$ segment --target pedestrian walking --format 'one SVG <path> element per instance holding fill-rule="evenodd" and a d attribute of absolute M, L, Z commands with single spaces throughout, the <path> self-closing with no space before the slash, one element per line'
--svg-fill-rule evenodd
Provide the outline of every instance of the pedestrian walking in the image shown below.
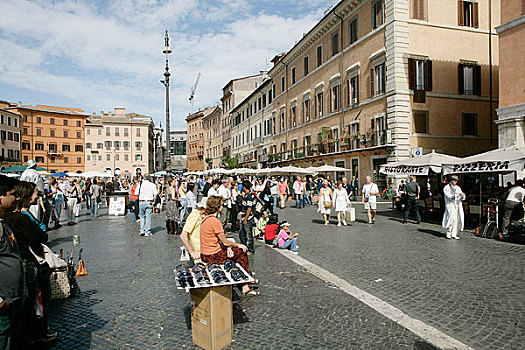
<path fill-rule="evenodd" d="M 143 180 L 137 187 L 135 191 L 139 198 L 140 220 L 140 235 L 145 237 L 151 236 L 151 219 L 153 211 L 153 204 L 158 194 L 156 185 L 150 182 L 150 175 L 145 175 Z"/>
<path fill-rule="evenodd" d="M 303 189 L 303 185 L 302 181 L 300 177 L 297 177 L 293 185 L 293 189 L 296 202 L 295 208 L 302 208 L 303 200 L 303 193 L 302 195 Z"/>
<path fill-rule="evenodd" d="M 138 196 L 134 194 L 139 182 L 137 178 L 136 177 L 133 181 L 133 185 L 131 187 L 130 200 L 129 204 L 130 208 L 131 216 L 132 221 L 135 222 L 139 221 L 139 207 Z"/>
<path fill-rule="evenodd" d="M 377 185 L 372 182 L 372 178 L 368 175 L 366 178 L 366 183 L 363 187 L 362 192 L 362 203 L 367 211 L 368 220 L 368 224 L 372 224 L 375 223 L 375 219 L 377 208 L 377 203 L 376 196 L 379 195 L 379 190 Z"/>
<path fill-rule="evenodd" d="M 267 181 L 263 190 L 259 195 L 259 197 L 264 203 L 266 209 L 269 213 L 273 214 L 272 200 L 271 189 L 271 185 L 270 181 Z"/>
<path fill-rule="evenodd" d="M 78 192 L 77 188 L 74 183 L 70 180 L 66 180 L 64 193 L 67 200 L 66 203 L 66 209 L 68 216 L 68 225 L 74 225 L 78 224 L 75 221 L 76 215 L 75 217 L 76 206 L 78 202 Z"/>
<path fill-rule="evenodd" d="M 333 205 L 337 214 L 338 223 L 337 226 L 341 226 L 341 222 L 347 227 L 346 216 L 347 209 L 350 204 L 350 200 L 349 199 L 347 190 L 345 189 L 342 181 L 338 181 L 337 185 L 337 189 L 333 193 Z"/>
<path fill-rule="evenodd" d="M 448 176 L 449 182 L 443 189 L 445 204 L 445 212 L 442 223 L 442 227 L 446 229 L 446 237 L 449 239 L 453 238 L 455 239 L 459 239 L 458 235 L 459 231 L 463 231 L 464 227 L 464 215 L 462 202 L 466 197 L 459 186 L 457 185 L 458 177 L 454 175 Z"/>
<path fill-rule="evenodd" d="M 329 224 L 329 219 L 331 212 L 333 194 L 332 193 L 332 189 L 328 186 L 329 182 L 325 179 L 322 183 L 322 187 L 319 192 L 319 196 L 318 209 L 323 215 L 324 219 L 324 224 L 325 226 Z"/>
<path fill-rule="evenodd" d="M 180 214 L 180 219 L 179 226 L 182 226 L 184 222 L 184 219 L 187 215 L 188 210 L 187 209 L 187 195 L 186 197 L 187 189 L 187 185 L 186 181 L 182 181 L 179 186 L 178 189 L 178 194 L 180 201 L 180 206 L 181 204 L 179 216 Z"/>
<path fill-rule="evenodd" d="M 91 205 L 90 209 L 92 218 L 93 217 L 98 217 L 99 207 L 100 204 L 102 199 L 102 188 L 97 179 L 94 179 L 93 182 L 90 187 L 90 192 L 88 197 L 90 198 Z"/>
<path fill-rule="evenodd" d="M 413 207 L 415 212 L 416 224 L 420 224 L 421 220 L 419 209 L 419 205 L 418 201 L 420 197 L 420 192 L 421 190 L 419 185 L 415 176 L 410 179 L 411 181 L 406 185 L 405 189 L 407 196 L 407 202 L 405 206 L 403 224 L 407 224 L 408 217 Z"/>
<path fill-rule="evenodd" d="M 289 191 L 288 190 L 288 185 L 284 177 L 282 177 L 278 185 L 278 190 L 280 198 L 280 207 L 281 209 L 285 208 L 285 204 L 288 196 Z"/>
<path fill-rule="evenodd" d="M 178 224 L 180 220 L 180 216 L 178 208 L 178 196 L 177 198 L 175 179 L 172 179 L 169 183 L 167 194 L 166 215 L 166 224 L 167 234 L 178 234 Z"/>
<path fill-rule="evenodd" d="M 229 221 L 229 217 L 231 208 L 231 198 L 230 181 L 227 179 L 223 179 L 221 185 L 218 190 L 218 195 L 222 197 L 223 199 L 223 208 L 221 212 L 220 219 L 224 227 L 225 227 L 228 221 Z"/>
<path fill-rule="evenodd" d="M 357 201 L 357 195 L 359 192 L 359 181 L 355 175 L 353 176 L 352 177 L 351 185 L 352 189 L 352 199 L 353 201 Z"/>
<path fill-rule="evenodd" d="M 239 238 L 242 244 L 246 246 L 248 250 L 248 255 L 251 255 L 255 253 L 254 240 L 253 234 L 254 218 L 254 212 L 257 201 L 255 195 L 251 189 L 251 183 L 247 180 L 242 181 L 241 214 L 241 225 L 239 233 Z"/>
<path fill-rule="evenodd" d="M 279 194 L 278 183 L 276 180 L 275 176 L 272 176 L 271 180 L 269 180 L 270 184 L 270 192 L 272 200 L 272 208 L 271 213 L 276 213 L 277 206 L 279 198 Z"/>

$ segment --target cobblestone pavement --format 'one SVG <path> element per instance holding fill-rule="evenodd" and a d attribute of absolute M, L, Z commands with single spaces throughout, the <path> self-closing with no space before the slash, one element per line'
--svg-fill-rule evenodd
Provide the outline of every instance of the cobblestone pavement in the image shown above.
<path fill-rule="evenodd" d="M 154 216 L 152 230 L 155 234 L 148 238 L 138 236 L 138 224 L 130 222 L 130 217 L 113 217 L 103 216 L 92 220 L 89 216 L 80 216 L 78 225 L 50 232 L 49 246 L 55 251 L 72 249 L 72 235 L 80 235 L 81 244 L 74 249 L 84 248 L 83 257 L 89 275 L 78 279 L 82 294 L 66 300 L 52 301 L 50 323 L 51 327 L 59 332 L 59 338 L 50 348 L 57 349 L 195 349 L 191 337 L 189 295 L 176 289 L 172 271 L 179 262 L 181 242 L 178 237 L 165 235 L 163 214 Z M 251 258 L 251 267 L 261 281 L 261 297 L 234 297 L 234 341 L 229 349 L 436 349 L 424 340 L 333 286 L 328 285 L 273 249 L 257 241 L 257 253 Z M 295 214 L 290 211 L 290 220 L 297 221 Z M 347 270 L 348 266 L 341 266 L 337 269 Z M 316 234 L 314 225 L 311 234 Z"/>
<path fill-rule="evenodd" d="M 394 213 L 387 204 L 378 205 L 378 215 L 376 224 L 368 225 L 362 205 L 356 204 L 356 221 L 349 227 L 337 227 L 335 217 L 331 218 L 331 226 L 324 226 L 322 218 L 314 207 L 303 209 L 288 208 L 279 211 L 280 218 L 292 222 L 292 231 L 301 233 L 298 239 L 300 256 L 337 276 L 400 309 L 407 314 L 428 324 L 476 349 L 523 349 L 525 342 L 525 327 L 523 322 L 525 314 L 525 282 L 524 278 L 525 246 L 474 237 L 472 232 L 463 232 L 459 241 L 446 239 L 439 225 L 424 223 L 417 225 L 410 223 L 406 225 L 401 224 L 401 213 Z"/>

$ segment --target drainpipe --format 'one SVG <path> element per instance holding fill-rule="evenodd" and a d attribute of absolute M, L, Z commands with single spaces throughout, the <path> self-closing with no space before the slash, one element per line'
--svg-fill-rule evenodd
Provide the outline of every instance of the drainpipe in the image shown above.
<path fill-rule="evenodd" d="M 343 20 L 344 22 L 343 17 L 336 12 L 334 10 L 334 14 L 340 19 L 340 28 L 341 54 L 340 77 L 340 106 L 342 114 L 341 127 L 341 129 L 339 137 L 341 138 L 341 137 L 344 132 L 345 112 L 343 106 L 343 89 L 344 91 L 343 81 L 344 59 L 343 61 L 344 55 L 344 50 L 343 29 L 344 25 Z"/>

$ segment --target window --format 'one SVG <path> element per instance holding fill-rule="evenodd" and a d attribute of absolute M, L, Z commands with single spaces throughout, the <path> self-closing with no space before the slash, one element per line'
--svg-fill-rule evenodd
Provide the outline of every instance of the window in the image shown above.
<path fill-rule="evenodd" d="M 370 97 L 373 97 L 375 95 L 380 94 L 385 92 L 385 65 L 386 64 L 382 63 L 370 69 Z"/>
<path fill-rule="evenodd" d="M 124 136 L 127 137 L 129 136 L 128 132 L 128 128 L 124 128 Z"/>
<path fill-rule="evenodd" d="M 280 111 L 280 131 L 284 131 L 285 129 L 285 109 L 283 106 Z"/>
<path fill-rule="evenodd" d="M 411 14 L 413 19 L 422 20 L 426 20 L 426 12 L 427 0 L 412 0 Z"/>
<path fill-rule="evenodd" d="M 31 146 L 30 148 L 30 143 L 26 141 L 22 142 L 22 150 L 30 150 Z"/>
<path fill-rule="evenodd" d="M 339 31 L 336 31 L 335 33 L 331 35 L 331 40 L 332 56 L 333 56 L 339 53 Z"/>
<path fill-rule="evenodd" d="M 296 118 L 297 112 L 297 107 L 294 103 L 291 108 L 291 127 L 295 127 L 297 124 Z"/>
<path fill-rule="evenodd" d="M 23 121 L 26 122 L 27 122 L 28 118 L 27 119 L 27 115 L 23 115 Z"/>
<path fill-rule="evenodd" d="M 76 125 L 77 127 L 81 127 L 82 125 L 81 126 L 81 121 L 76 121 Z"/>
<path fill-rule="evenodd" d="M 141 133 L 140 128 L 137 128 L 136 131 L 136 136 L 139 137 L 141 136 Z"/>
<path fill-rule="evenodd" d="M 18 118 L 14 118 L 14 126 L 17 127 L 18 127 Z"/>
<path fill-rule="evenodd" d="M 124 160 L 127 161 L 129 161 L 129 155 L 127 154 L 124 155 Z"/>
<path fill-rule="evenodd" d="M 275 98 L 276 94 L 276 85 L 274 84 L 272 84 L 272 88 L 271 97 L 269 100 L 270 103 L 271 101 L 272 100 L 270 99 Z"/>
<path fill-rule="evenodd" d="M 478 3 L 471 1 L 464 1 L 458 0 L 458 25 L 463 26 L 477 28 L 479 27 L 479 16 Z"/>
<path fill-rule="evenodd" d="M 106 149 L 107 149 L 111 148 L 112 144 L 112 142 L 110 141 L 106 141 L 104 142 Z"/>
<path fill-rule="evenodd" d="M 36 123 L 41 123 L 41 117 L 36 117 Z"/>
<path fill-rule="evenodd" d="M 120 136 L 120 132 L 118 127 L 115 127 L 115 136 Z"/>
<path fill-rule="evenodd" d="M 408 58 L 408 62 L 409 84 L 409 88 L 413 90 L 417 90 L 432 91 L 432 61 L 428 60 L 424 60 Z"/>
<path fill-rule="evenodd" d="M 340 85 L 336 85 L 331 87 L 331 111 L 333 112 L 339 110 L 340 106 Z"/>
<path fill-rule="evenodd" d="M 112 154 L 108 153 L 106 155 L 106 161 L 110 161 L 111 159 L 111 155 Z"/>
<path fill-rule="evenodd" d="M 63 120 L 63 125 L 66 126 L 68 125 L 68 120 L 66 119 Z"/>
<path fill-rule="evenodd" d="M 22 131 L 23 134 L 26 135 L 28 134 L 28 130 L 25 126 Z"/>
<path fill-rule="evenodd" d="M 42 134 L 42 129 L 36 129 L 36 134 L 37 136 L 41 136 Z"/>
<path fill-rule="evenodd" d="M 384 4 L 384 0 L 373 0 L 372 3 L 372 29 L 376 29 L 384 23 L 384 16 L 383 12 Z"/>
<path fill-rule="evenodd" d="M 141 147 L 141 141 L 136 141 L 135 144 L 137 149 L 140 149 Z"/>
<path fill-rule="evenodd" d="M 415 110 L 413 111 L 413 115 L 414 123 L 413 121 L 414 129 L 413 127 L 414 133 L 429 134 L 429 111 Z"/>
<path fill-rule="evenodd" d="M 115 149 L 119 149 L 120 147 L 120 141 L 114 141 L 114 145 Z"/>
<path fill-rule="evenodd" d="M 359 100 L 359 76 L 357 75 L 348 80 L 349 87 L 348 85 L 349 106 L 350 105 L 354 105 L 358 104 Z"/>
<path fill-rule="evenodd" d="M 103 147 L 103 143 L 97 143 L 97 149 L 102 149 Z"/>
<path fill-rule="evenodd" d="M 57 144 L 51 143 L 53 144 L 49 144 L 48 147 L 49 151 L 53 151 L 56 152 L 57 150 Z"/>
<path fill-rule="evenodd" d="M 356 15 L 355 17 L 350 20 L 349 20 L 348 24 L 349 34 L 349 45 L 350 45 L 357 41 L 358 35 L 358 18 Z"/>
<path fill-rule="evenodd" d="M 64 159 L 63 157 L 64 163 L 68 163 L 68 157 L 64 157 Z"/>
<path fill-rule="evenodd" d="M 14 133 L 14 140 L 15 142 L 19 142 L 20 139 L 19 134 L 20 133 Z"/>
<path fill-rule="evenodd" d="M 86 158 L 87 161 L 90 161 L 91 160 L 91 156 L 89 155 L 87 155 Z M 96 157 L 95 155 L 94 159 Z"/>
<path fill-rule="evenodd" d="M 69 131 L 65 130 L 63 132 L 63 137 L 66 138 L 68 137 L 68 132 Z"/>
<path fill-rule="evenodd" d="M 303 103 L 303 120 L 304 122 L 308 122 L 310 119 L 310 102 L 309 98 L 307 99 L 305 99 Z"/>
<path fill-rule="evenodd" d="M 119 161 L 119 154 L 115 154 L 114 158 L 115 158 L 116 161 Z"/>
<path fill-rule="evenodd" d="M 81 164 L 82 162 L 82 158 L 81 157 L 77 157 L 77 164 Z"/>
<path fill-rule="evenodd" d="M 86 149 L 91 149 L 92 145 L 91 143 L 86 143 Z"/>
<path fill-rule="evenodd" d="M 318 46 L 316 50 L 316 57 L 317 67 L 320 67 L 323 63 L 323 55 L 322 46 Z"/>
<path fill-rule="evenodd" d="M 304 76 L 307 76 L 309 73 L 309 56 L 305 56 L 303 60 L 304 74 Z"/>
<path fill-rule="evenodd" d="M 285 76 L 282 76 L 281 79 L 281 92 L 284 92 L 285 90 Z"/>
<path fill-rule="evenodd" d="M 83 145 L 75 145 L 75 152 L 83 152 Z"/>
<path fill-rule="evenodd" d="M 3 124 L 4 124 L 4 115 L 0 115 L 0 123 Z"/>
<path fill-rule="evenodd" d="M 68 144 L 63 144 L 62 147 L 62 151 L 65 152 L 69 152 L 70 150 L 70 145 Z"/>
<path fill-rule="evenodd" d="M 7 125 L 10 126 L 11 126 L 12 122 L 12 117 L 10 116 L 8 116 L 7 123 L 8 121 Z"/>
<path fill-rule="evenodd" d="M 55 124 L 55 119 L 54 118 L 50 118 L 50 124 L 53 125 Z"/>
<path fill-rule="evenodd" d="M 0 137 L 2 141 L 6 140 L 6 135 L 7 135 L 5 130 L 1 130 L 0 133 Z"/>
<path fill-rule="evenodd" d="M 123 141 L 123 146 L 126 151 L 129 147 L 129 143 L 130 145 L 129 141 Z"/>
<path fill-rule="evenodd" d="M 254 84 L 254 88 L 257 89 L 258 87 L 258 82 L 255 82 Z"/>
<path fill-rule="evenodd" d="M 323 115 L 323 104 L 324 102 L 323 93 L 322 91 L 318 91 L 316 95 L 316 114 L 319 118 L 320 117 Z"/>
<path fill-rule="evenodd" d="M 142 155 L 138 154 L 135 156 L 135 160 L 138 161 L 142 161 Z"/>
<path fill-rule="evenodd" d="M 481 66 L 473 64 L 459 64 L 458 69 L 458 80 L 459 94 L 472 95 L 481 95 Z"/>
<path fill-rule="evenodd" d="M 76 136 L 77 138 L 81 138 L 82 136 L 80 131 L 77 131 Z"/>
<path fill-rule="evenodd" d="M 9 131 L 8 130 L 7 136 L 7 140 L 12 141 L 13 141 L 13 132 Z"/>
<path fill-rule="evenodd" d="M 293 86 L 296 82 L 296 69 L 297 68 L 293 67 L 291 69 L 291 82 Z"/>
<path fill-rule="evenodd" d="M 99 132 L 97 132 L 99 136 L 102 134 L 102 130 L 100 129 L 96 130 Z"/>
<path fill-rule="evenodd" d="M 110 128 L 108 127 L 106 127 L 105 131 L 106 129 L 106 136 L 110 136 L 111 135 L 110 132 Z"/>
<path fill-rule="evenodd" d="M 462 113 L 462 134 L 464 135 L 475 136 L 478 134 L 477 129 L 477 114 L 475 113 Z"/>
<path fill-rule="evenodd" d="M 36 162 L 39 163 L 43 163 L 44 161 L 44 157 L 42 156 L 36 156 L 35 159 Z M 26 157 L 23 158 L 26 159 Z M 52 158 L 54 158 L 53 156 Z"/>

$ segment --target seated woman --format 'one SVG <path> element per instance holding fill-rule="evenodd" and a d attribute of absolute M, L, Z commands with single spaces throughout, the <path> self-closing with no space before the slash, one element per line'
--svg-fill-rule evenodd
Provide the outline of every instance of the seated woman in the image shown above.
<path fill-rule="evenodd" d="M 264 230 L 264 235 L 265 243 L 268 245 L 273 245 L 273 242 L 279 231 L 278 217 L 277 213 L 272 215 L 271 214 L 268 222 Z"/>
<path fill-rule="evenodd" d="M 205 216 L 202 221 L 200 232 L 201 247 L 200 245 L 201 261 L 208 263 L 215 263 L 222 264 L 226 261 L 230 260 L 241 265 L 244 270 L 249 273 L 249 267 L 247 251 L 247 247 L 241 244 L 232 242 L 226 238 L 222 224 L 218 217 L 222 211 L 223 205 L 223 199 L 219 196 L 211 196 L 206 203 L 206 208 L 204 212 Z M 248 295 L 252 296 L 261 294 L 254 290 L 247 283 L 242 285 L 242 291 L 243 295 Z M 258 284 L 259 282 L 256 278 L 253 284 Z"/>
<path fill-rule="evenodd" d="M 297 251 L 297 241 L 296 236 L 297 238 L 298 234 L 293 234 L 289 229 L 290 224 L 288 222 L 284 221 L 280 223 L 281 228 L 278 237 L 278 247 L 281 249 L 287 249 L 291 250 L 294 254 L 298 254 Z"/>
<path fill-rule="evenodd" d="M 268 210 L 264 210 L 261 217 L 258 219 L 256 219 L 256 224 L 253 230 L 254 237 L 257 239 L 263 239 L 264 233 L 265 228 L 269 220 L 269 217 Z"/>

